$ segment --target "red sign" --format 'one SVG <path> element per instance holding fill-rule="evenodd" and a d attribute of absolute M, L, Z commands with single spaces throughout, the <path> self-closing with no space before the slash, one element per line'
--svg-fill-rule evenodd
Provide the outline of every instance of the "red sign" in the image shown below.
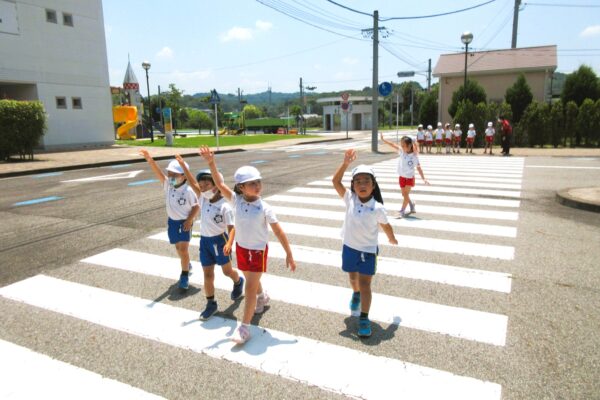
<path fill-rule="evenodd" d="M 343 102 L 341 105 L 341 109 L 346 112 L 347 110 L 348 112 L 349 107 L 349 103 L 347 102 Z"/>
<path fill-rule="evenodd" d="M 342 99 L 344 103 L 347 103 L 350 95 L 347 93 L 343 93 L 341 96 Z"/>

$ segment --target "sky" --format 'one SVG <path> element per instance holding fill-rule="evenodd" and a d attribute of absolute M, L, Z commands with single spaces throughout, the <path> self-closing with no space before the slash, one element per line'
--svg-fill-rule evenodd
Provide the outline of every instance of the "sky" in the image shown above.
<path fill-rule="evenodd" d="M 363 37 L 362 29 L 373 28 L 373 18 L 338 6 L 327 0 L 227 0 L 211 1 L 189 0 L 102 0 L 111 86 L 121 86 L 129 58 L 145 95 L 145 73 L 141 66 L 143 61 L 150 61 L 150 92 L 155 95 L 158 85 L 165 91 L 172 82 L 187 95 L 215 89 L 220 93 L 237 93 L 238 87 L 246 94 L 264 92 L 270 86 L 273 92 L 298 92 L 300 76 L 305 86 L 316 87 L 315 92 L 357 90 L 372 84 L 373 40 Z M 413 79 L 426 86 L 427 59 L 432 58 L 432 70 L 441 54 L 464 52 L 460 38 L 464 31 L 472 31 L 474 38 L 468 49 L 482 50 L 510 48 L 514 0 L 497 0 L 470 11 L 434 18 L 381 21 L 378 26 L 385 27 L 386 38 L 380 37 L 379 58 L 379 82 Z M 519 14 L 518 47 L 524 47 L 556 44 L 558 48 L 558 71 L 568 73 L 585 64 L 591 66 L 600 76 L 600 0 L 524 0 Z M 490 0 L 430 0 L 408 1 L 372 0 L 336 0 L 337 3 L 367 14 L 378 9 L 380 19 L 443 13 L 477 5 Z M 417 71 L 414 78 L 397 78 L 398 71 Z M 552 7 L 535 4 L 554 4 L 563 6 Z M 597 7 L 573 7 L 573 5 L 589 5 Z"/>

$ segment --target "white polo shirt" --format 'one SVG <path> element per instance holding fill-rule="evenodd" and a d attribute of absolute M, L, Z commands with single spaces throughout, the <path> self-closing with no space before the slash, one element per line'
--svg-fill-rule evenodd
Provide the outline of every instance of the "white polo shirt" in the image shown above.
<path fill-rule="evenodd" d="M 436 140 L 442 140 L 443 138 L 444 130 L 441 128 L 436 130 Z"/>
<path fill-rule="evenodd" d="M 163 187 L 165 193 L 167 216 L 173 220 L 183 220 L 187 219 L 192 209 L 192 207 L 199 204 L 198 199 L 192 188 L 186 183 L 177 188 L 169 184 L 168 180 L 165 180 Z"/>
<path fill-rule="evenodd" d="M 433 139 L 433 135 L 431 131 L 426 131 L 425 136 L 425 140 L 428 141 L 432 141 Z"/>
<path fill-rule="evenodd" d="M 251 202 L 247 202 L 242 195 L 238 195 L 234 193 L 230 202 L 234 210 L 235 222 L 235 240 L 241 247 L 251 250 L 264 250 L 268 242 L 268 224 L 279 222 L 272 208 L 265 202 L 261 199 Z"/>
<path fill-rule="evenodd" d="M 453 131 L 449 129 L 447 130 L 445 130 L 445 138 L 447 139 L 451 139 L 453 135 Z"/>
<path fill-rule="evenodd" d="M 415 175 L 415 169 L 418 164 L 419 166 L 419 161 L 418 157 L 414 152 L 410 153 L 405 153 L 400 149 L 398 153 L 399 155 L 397 167 L 397 172 L 399 176 L 406 178 L 413 178 Z"/>
<path fill-rule="evenodd" d="M 462 131 L 459 129 L 455 130 L 454 131 L 454 136 L 457 137 L 461 137 L 462 135 Z"/>
<path fill-rule="evenodd" d="M 200 231 L 201 236 L 208 237 L 212 237 L 220 235 L 227 231 L 227 225 L 234 225 L 233 211 L 231 205 L 223 198 L 213 203 L 204 198 L 200 198 L 200 205 L 201 209 L 200 216 L 201 220 Z"/>
<path fill-rule="evenodd" d="M 485 131 L 486 136 L 494 136 L 495 132 L 494 128 L 487 128 Z"/>
<path fill-rule="evenodd" d="M 473 129 L 469 129 L 467 133 L 468 138 L 474 138 L 476 135 L 476 131 Z"/>
<path fill-rule="evenodd" d="M 346 205 L 346 211 L 344 223 L 342 229 L 342 236 L 344 245 L 356 250 L 369 253 L 377 253 L 378 242 L 379 224 L 387 224 L 388 220 L 384 206 L 373 198 L 366 203 L 362 203 L 356 194 L 347 189 L 343 199 Z"/>
<path fill-rule="evenodd" d="M 417 134 L 417 140 L 424 140 L 424 132 L 422 131 L 418 131 Z"/>

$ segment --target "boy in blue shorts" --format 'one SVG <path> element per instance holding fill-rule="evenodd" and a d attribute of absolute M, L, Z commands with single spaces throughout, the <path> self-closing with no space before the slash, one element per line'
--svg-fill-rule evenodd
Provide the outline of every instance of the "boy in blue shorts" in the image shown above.
<path fill-rule="evenodd" d="M 189 245 L 193 223 L 200 210 L 197 196 L 192 189 L 187 183 L 185 178 L 183 169 L 176 160 L 172 160 L 168 165 L 166 169 L 166 174 L 163 172 L 147 151 L 143 149 L 139 152 L 148 162 L 155 175 L 163 186 L 165 193 L 166 205 L 166 209 L 168 217 L 168 235 L 170 244 L 174 244 L 180 259 L 182 269 L 178 285 L 179 289 L 186 290 L 189 288 L 189 276 L 190 266 Z"/>

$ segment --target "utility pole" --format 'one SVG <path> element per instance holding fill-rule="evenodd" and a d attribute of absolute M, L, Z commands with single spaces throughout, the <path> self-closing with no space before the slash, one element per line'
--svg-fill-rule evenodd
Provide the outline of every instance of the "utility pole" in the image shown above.
<path fill-rule="evenodd" d="M 427 89 L 429 93 L 431 90 L 431 72 L 432 74 L 431 66 L 431 57 L 428 61 L 428 67 L 427 84 Z"/>
<path fill-rule="evenodd" d="M 303 121 L 304 107 L 303 90 L 303 86 L 302 77 L 300 77 L 300 84 L 299 82 L 300 90 L 300 106 L 301 110 L 300 123 L 301 124 L 300 128 L 300 132 L 303 134 L 305 134 L 305 132 L 303 128 Z"/>
<path fill-rule="evenodd" d="M 521 4 L 521 0 L 515 0 L 513 19 L 512 39 L 511 44 L 511 48 L 513 49 L 517 47 L 517 38 L 518 24 L 519 8 Z"/>
<path fill-rule="evenodd" d="M 378 41 L 379 32 L 378 21 L 378 11 L 375 9 L 373 16 L 373 66 L 372 89 L 372 139 L 371 148 L 372 152 L 377 153 L 378 151 Z"/>

